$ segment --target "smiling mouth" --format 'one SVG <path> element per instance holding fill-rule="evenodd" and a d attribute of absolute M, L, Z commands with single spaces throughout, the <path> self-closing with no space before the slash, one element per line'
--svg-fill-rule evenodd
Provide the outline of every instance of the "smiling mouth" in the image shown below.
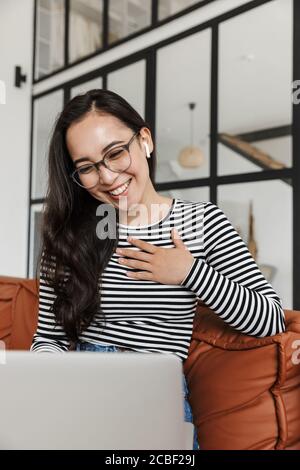
<path fill-rule="evenodd" d="M 116 190 L 112 191 L 106 191 L 112 196 L 118 196 L 122 194 L 127 191 L 128 188 L 131 182 L 132 178 L 131 177 L 128 181 L 118 188 Z"/>

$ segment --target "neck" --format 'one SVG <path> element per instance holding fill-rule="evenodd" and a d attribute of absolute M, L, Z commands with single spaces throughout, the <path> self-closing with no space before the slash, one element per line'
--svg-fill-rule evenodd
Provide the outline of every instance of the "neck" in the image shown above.
<path fill-rule="evenodd" d="M 157 193 L 151 183 L 148 188 L 147 187 L 142 196 L 138 202 L 130 206 L 127 211 L 119 210 L 119 223 L 127 225 L 146 225 L 155 223 L 162 219 L 168 212 L 172 203 L 172 198 L 164 197 Z"/>

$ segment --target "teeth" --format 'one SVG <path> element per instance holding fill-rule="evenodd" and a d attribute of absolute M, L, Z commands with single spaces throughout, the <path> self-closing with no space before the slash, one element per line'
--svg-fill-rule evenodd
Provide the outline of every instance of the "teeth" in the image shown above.
<path fill-rule="evenodd" d="M 118 195 L 125 191 L 129 185 L 129 184 L 131 180 L 129 180 L 129 181 L 120 187 L 113 191 L 109 191 L 110 194 L 114 195 Z"/>

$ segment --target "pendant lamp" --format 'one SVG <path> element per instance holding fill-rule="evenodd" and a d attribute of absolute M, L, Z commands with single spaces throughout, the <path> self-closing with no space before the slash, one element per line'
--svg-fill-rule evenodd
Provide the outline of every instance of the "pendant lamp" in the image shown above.
<path fill-rule="evenodd" d="M 193 102 L 188 104 L 191 112 L 191 141 L 190 145 L 183 148 L 182 149 L 179 154 L 178 159 L 179 164 L 184 168 L 197 168 L 201 166 L 204 162 L 204 155 L 201 149 L 194 145 L 194 119 L 193 113 L 196 103 Z"/>

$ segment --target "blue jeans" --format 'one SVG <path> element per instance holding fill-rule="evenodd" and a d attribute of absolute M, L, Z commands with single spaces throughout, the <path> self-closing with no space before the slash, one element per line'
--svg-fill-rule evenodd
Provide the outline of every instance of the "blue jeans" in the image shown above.
<path fill-rule="evenodd" d="M 96 344 L 85 342 L 78 342 L 76 346 L 76 351 L 88 351 L 111 352 L 120 352 L 117 346 L 111 345 L 106 345 Z M 183 382 L 184 404 L 184 421 L 193 423 L 193 419 L 192 412 L 190 404 L 188 400 L 188 394 L 189 392 L 186 379 L 183 372 Z M 193 450 L 199 450 L 199 446 L 197 438 L 197 433 L 196 428 L 194 425 L 193 446 Z M 138 352 L 133 350 L 128 349 L 123 352 Z"/>

